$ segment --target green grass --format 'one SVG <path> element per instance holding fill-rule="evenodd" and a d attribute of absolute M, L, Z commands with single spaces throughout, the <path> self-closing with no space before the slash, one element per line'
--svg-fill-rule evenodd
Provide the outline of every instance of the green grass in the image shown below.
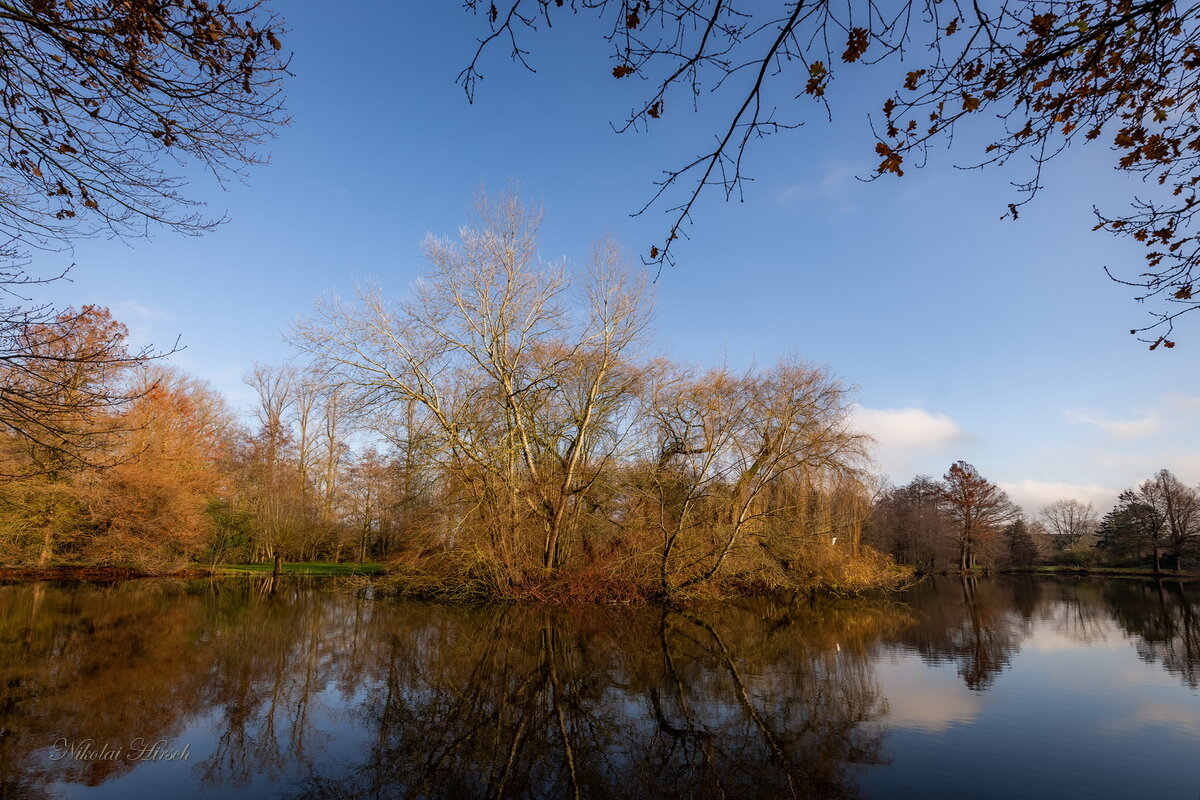
<path fill-rule="evenodd" d="M 339 576 L 377 573 L 382 571 L 382 565 L 375 563 L 330 563 L 322 562 L 290 563 L 284 562 L 282 566 L 282 572 L 289 574 L 324 576 Z M 217 567 L 217 573 L 252 574 L 270 574 L 274 568 L 271 562 L 266 563 L 222 564 Z"/>
<path fill-rule="evenodd" d="M 1164 568 L 1161 573 L 1155 574 L 1152 568 L 1146 567 L 1115 567 L 1098 565 L 1085 567 L 1064 565 L 1038 565 L 1040 566 L 1012 568 L 1005 571 L 1012 572 L 1047 574 L 1089 574 L 1101 576 L 1117 576 L 1158 577 L 1170 578 L 1180 576 L 1190 578 L 1196 577 L 1197 573 L 1186 571 L 1177 574 L 1172 568 Z"/>

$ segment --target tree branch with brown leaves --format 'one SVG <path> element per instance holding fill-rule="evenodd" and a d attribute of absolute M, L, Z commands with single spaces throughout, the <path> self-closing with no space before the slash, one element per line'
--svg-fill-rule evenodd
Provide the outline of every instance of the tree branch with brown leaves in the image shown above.
<path fill-rule="evenodd" d="M 699 196 L 718 186 L 728 199 L 743 190 L 745 157 L 752 140 L 803 124 L 808 112 L 801 102 L 814 99 L 828 116 L 834 75 L 849 64 L 877 65 L 891 59 L 912 65 L 897 92 L 883 103 L 874 145 L 878 175 L 903 175 L 905 167 L 925 165 L 931 144 L 951 141 L 960 122 L 990 114 L 995 128 L 972 167 L 1001 166 L 1017 155 L 1030 158 L 1027 175 L 1014 183 L 1019 196 L 1007 204 L 1007 217 L 1016 218 L 1042 187 L 1043 166 L 1075 142 L 1109 141 L 1116 169 L 1143 177 L 1146 186 L 1125 213 L 1097 212 L 1097 228 L 1146 246 L 1144 271 L 1130 277 L 1123 269 L 1108 274 L 1137 291 L 1136 300 L 1152 304 L 1149 322 L 1131 331 L 1153 348 L 1175 346 L 1170 337 L 1177 318 L 1200 305 L 1200 242 L 1196 234 L 1197 187 L 1200 183 L 1200 23 L 1200 4 L 1157 0 L 1006 0 L 986 7 L 958 0 L 906 2 L 889 9 L 868 0 L 803 0 L 766 5 L 731 0 L 514 0 L 503 15 L 494 5 L 472 0 L 467 9 L 487 15 L 489 29 L 460 81 L 473 97 L 483 54 L 506 36 L 514 59 L 533 69 L 524 38 L 566 11 L 594 14 L 612 50 L 614 79 L 641 78 L 649 87 L 616 131 L 644 130 L 685 103 L 719 109 L 712 147 L 666 171 L 640 213 L 664 203 L 671 218 L 663 237 L 644 252 L 645 263 L 674 265 L 674 244 L 684 235 Z M 793 102 L 774 105 L 767 99 L 789 95 Z"/>
<path fill-rule="evenodd" d="M 198 234 L 216 223 L 199 215 L 176 173 L 186 160 L 197 161 L 221 181 L 240 174 L 243 167 L 264 161 L 260 148 L 285 121 L 280 80 L 287 72 L 287 58 L 281 53 L 281 23 L 260 0 L 210 6 L 205 0 L 3 0 L 0 5 L 0 143 L 4 186 L 0 191 L 0 234 L 40 247 L 103 229 L 119 235 L 140 235 L 152 223 Z"/>

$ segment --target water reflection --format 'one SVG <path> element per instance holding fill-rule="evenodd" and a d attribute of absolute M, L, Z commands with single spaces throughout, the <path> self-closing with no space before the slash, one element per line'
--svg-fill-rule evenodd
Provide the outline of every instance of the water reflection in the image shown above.
<path fill-rule="evenodd" d="M 506 608 L 472 614 L 413 614 L 389 635 L 380 661 L 388 667 L 361 703 L 362 725 L 373 733 L 352 778 L 314 766 L 297 796 L 328 797 L 423 796 L 450 797 L 550 796 L 555 797 L 858 796 L 853 780 L 857 768 L 879 761 L 882 732 L 860 723 L 878 719 L 887 711 L 863 654 L 874 634 L 900 612 L 873 609 L 846 616 L 845 625 L 824 628 L 825 637 L 844 638 L 842 655 L 833 639 L 806 637 L 804 626 L 789 624 L 787 609 L 760 605 L 711 612 L 561 610 Z"/>
<path fill-rule="evenodd" d="M 1200 616 L 1197 612 L 1197 596 L 1178 582 L 1157 581 L 1153 583 L 1132 582 L 1112 583 L 1106 587 L 1110 606 L 1116 622 L 1137 640 L 1137 650 L 1142 659 L 1149 663 L 1158 663 L 1193 689 L 1200 688 Z"/>
<path fill-rule="evenodd" d="M 952 581 L 944 580 L 929 581 L 916 587 L 910 594 L 909 603 L 920 612 L 919 622 L 900 635 L 901 642 L 915 649 L 931 663 L 950 661 L 958 666 L 958 673 L 968 687 L 975 690 L 986 690 L 997 675 L 1005 669 L 1030 631 L 1031 619 L 1039 603 L 1037 584 L 1030 582 L 997 581 L 967 578 Z"/>
<path fill-rule="evenodd" d="M 136 798 L 139 775 L 154 774 L 155 796 L 196 792 L 298 798 L 453 797 L 859 797 L 904 793 L 879 781 L 915 761 L 892 731 L 911 730 L 933 737 L 974 722 L 982 707 L 973 698 L 994 691 L 1000 676 L 1026 669 L 1018 657 L 1029 648 L 1085 648 L 1089 654 L 1137 652 L 1145 669 L 1168 675 L 1195 702 L 1200 653 L 1196 590 L 1178 583 L 955 579 L 924 583 L 896 602 L 779 604 L 760 600 L 679 610 L 507 606 L 476 609 L 376 602 L 294 580 L 275 587 L 252 581 L 0 586 L 0 798 L 46 797 L 85 787 Z M 65 758 L 55 742 L 93 739 L 96 749 L 130 748 L 133 738 L 190 745 L 190 760 L 171 764 Z M 942 665 L 957 676 L 949 686 L 939 676 Z"/>

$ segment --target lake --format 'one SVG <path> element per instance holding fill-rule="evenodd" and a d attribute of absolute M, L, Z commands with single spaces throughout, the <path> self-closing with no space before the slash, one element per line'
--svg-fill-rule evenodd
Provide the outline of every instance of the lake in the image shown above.
<path fill-rule="evenodd" d="M 471 798 L 475 797 L 760 798 L 1200 798 L 1200 587 L 1169 581 L 998 577 L 981 579 L 937 578 L 886 600 L 773 602 L 757 598 L 671 611 L 652 607 L 450 607 L 367 598 L 315 580 L 130 581 L 111 584 L 32 583 L 0 585 L 0 798 Z"/>

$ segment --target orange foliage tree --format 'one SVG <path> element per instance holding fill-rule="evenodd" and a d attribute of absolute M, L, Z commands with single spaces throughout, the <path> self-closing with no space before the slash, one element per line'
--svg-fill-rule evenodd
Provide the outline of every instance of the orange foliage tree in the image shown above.
<path fill-rule="evenodd" d="M 0 563 L 49 565 L 61 559 L 162 570 L 194 555 L 208 540 L 207 504 L 222 488 L 217 466 L 231 419 L 220 398 L 210 389 L 176 371 L 145 365 L 145 356 L 127 349 L 127 329 L 104 308 L 85 305 L 80 311 L 68 310 L 50 322 L 25 326 L 19 344 L 22 357 L 0 358 L 0 464 L 6 480 L 0 481 Z"/>
<path fill-rule="evenodd" d="M 52 321 L 24 326 L 16 340 L 15 352 L 0 360 L 0 424 L 5 434 L 2 439 L 3 471 L 8 479 L 0 488 L 10 516 L 1 551 L 5 560 L 50 562 L 58 544 L 72 536 L 79 506 L 72 490 L 73 480 L 88 469 L 120 460 L 114 448 L 124 425 L 122 416 L 133 396 L 122 383 L 126 373 L 140 359 L 127 351 L 125 326 L 113 319 L 107 309 L 86 305 L 79 311 L 68 309 Z"/>
<path fill-rule="evenodd" d="M 942 494 L 948 512 L 955 524 L 953 537 L 959 552 L 960 569 L 974 568 L 981 550 L 991 543 L 999 534 L 1004 524 L 1018 519 L 1020 512 L 1002 489 L 979 474 L 975 467 L 963 461 L 953 463 L 945 475 Z"/>
<path fill-rule="evenodd" d="M 155 571 L 181 565 L 207 545 L 212 526 L 205 509 L 223 485 L 218 467 L 233 420 L 222 398 L 205 384 L 168 368 L 158 367 L 144 370 L 137 380 L 138 395 L 123 418 L 127 428 L 119 448 L 120 462 L 109 469 L 94 471 L 82 492 L 89 534 L 84 556 L 92 564 L 132 564 Z"/>

